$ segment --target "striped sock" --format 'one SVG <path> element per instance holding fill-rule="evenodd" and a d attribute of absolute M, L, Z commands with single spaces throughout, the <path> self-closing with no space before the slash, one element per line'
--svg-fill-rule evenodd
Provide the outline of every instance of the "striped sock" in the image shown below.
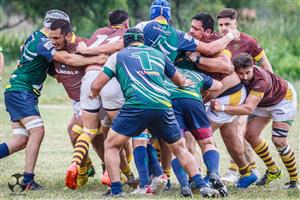
<path fill-rule="evenodd" d="M 127 177 L 131 176 L 132 175 L 132 171 L 131 170 L 130 165 L 127 165 L 125 168 L 121 169 L 121 172 Z"/>
<path fill-rule="evenodd" d="M 251 173 L 251 169 L 249 165 L 246 165 L 246 166 L 239 168 L 239 172 L 242 177 L 249 176 Z"/>
<path fill-rule="evenodd" d="M 277 150 L 289 174 L 290 180 L 291 181 L 298 181 L 299 177 L 298 178 L 296 163 L 295 156 L 293 150 L 289 147 L 291 146 L 287 145 L 286 146 L 281 148 L 277 148 Z"/>
<path fill-rule="evenodd" d="M 249 167 L 252 169 L 256 169 L 257 167 L 256 162 L 254 161 L 250 163 L 249 162 Z"/>
<path fill-rule="evenodd" d="M 237 169 L 239 169 L 237 164 L 232 160 L 230 161 L 229 170 L 236 172 L 239 170 Z"/>
<path fill-rule="evenodd" d="M 76 142 L 74 151 L 72 163 L 76 163 L 76 165 L 81 166 L 82 162 L 82 161 L 87 154 L 88 152 L 89 146 L 89 142 L 90 144 L 91 140 L 89 136 L 85 134 L 83 134 L 79 136 Z"/>
<path fill-rule="evenodd" d="M 262 141 L 258 146 L 254 148 L 254 150 L 257 154 L 264 162 L 267 167 L 268 171 L 273 172 L 279 171 L 277 166 L 273 160 L 271 156 L 268 147 L 268 143 L 267 145 L 266 141 L 262 140 Z"/>
<path fill-rule="evenodd" d="M 166 174 L 168 179 L 170 179 L 171 172 L 172 168 L 167 168 L 169 169 L 164 169 L 164 173 Z"/>
<path fill-rule="evenodd" d="M 157 152 L 157 157 L 159 161 L 160 163 L 161 161 L 161 156 L 160 149 L 160 145 L 157 139 L 153 144 L 153 146 Z"/>

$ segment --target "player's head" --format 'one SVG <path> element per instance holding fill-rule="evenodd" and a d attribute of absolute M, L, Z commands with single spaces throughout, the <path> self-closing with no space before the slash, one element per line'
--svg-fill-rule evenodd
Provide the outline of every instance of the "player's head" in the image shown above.
<path fill-rule="evenodd" d="M 124 47 L 126 47 L 135 42 L 145 43 L 144 42 L 144 37 L 143 32 L 139 29 L 135 28 L 131 28 L 127 30 L 124 34 L 123 39 L 124 43 Z"/>
<path fill-rule="evenodd" d="M 157 17 L 160 16 L 161 16 L 165 17 L 167 21 L 171 20 L 171 8 L 169 2 L 166 0 L 154 0 L 151 6 L 150 11 L 150 19 L 152 20 Z"/>
<path fill-rule="evenodd" d="M 60 50 L 66 49 L 67 45 L 71 42 L 73 36 L 72 29 L 72 28 L 69 22 L 65 20 L 61 19 L 60 19 L 53 21 L 50 27 L 49 37 L 53 44 L 55 48 L 55 49 Z"/>
<path fill-rule="evenodd" d="M 70 23 L 70 19 L 68 15 L 64 12 L 60 10 L 54 9 L 48 11 L 47 12 L 44 18 L 44 27 L 49 28 L 50 28 L 51 25 L 53 21 L 57 20 L 58 19 L 62 19 L 68 22 L 69 23 Z"/>
<path fill-rule="evenodd" d="M 112 11 L 109 15 L 109 22 L 110 26 L 118 26 L 122 25 L 126 28 L 130 27 L 129 26 L 129 15 L 126 11 L 122 10 L 116 10 Z"/>
<path fill-rule="evenodd" d="M 237 29 L 237 11 L 233 9 L 229 8 L 224 8 L 226 9 L 221 10 L 217 16 L 219 32 L 221 35 L 225 35 L 228 31 L 228 29 Z"/>
<path fill-rule="evenodd" d="M 249 82 L 253 77 L 254 66 L 254 62 L 252 57 L 250 54 L 246 53 L 241 53 L 235 56 L 234 55 L 233 61 L 232 61 L 235 68 L 235 70 L 237 74 L 243 83 L 247 85 Z"/>
<path fill-rule="evenodd" d="M 191 25 L 189 33 L 191 35 L 195 38 L 199 40 L 202 40 L 203 37 L 208 36 L 214 31 L 214 19 L 209 14 L 203 13 L 197 13 L 192 19 Z"/>

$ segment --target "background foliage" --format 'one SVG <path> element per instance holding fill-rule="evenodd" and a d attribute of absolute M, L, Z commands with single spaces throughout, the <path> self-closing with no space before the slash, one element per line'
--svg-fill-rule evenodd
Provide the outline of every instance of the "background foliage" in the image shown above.
<path fill-rule="evenodd" d="M 299 60 L 300 56 L 300 31 L 299 27 L 300 21 L 300 1 L 296 0 L 268 0 L 264 1 L 254 0 L 250 1 L 246 0 L 191 0 L 187 1 L 179 0 L 169 0 L 172 7 L 172 18 L 177 28 L 188 31 L 191 17 L 198 12 L 206 12 L 215 17 L 220 9 L 227 7 L 239 9 L 245 8 L 254 9 L 256 13 L 256 17 L 245 20 L 241 18 L 239 21 L 239 29 L 249 34 L 258 39 L 265 50 L 275 72 L 290 80 L 300 79 L 300 64 Z M 0 0 L 0 16 L 1 20 L 0 27 L 0 46 L 3 47 L 5 55 L 9 61 L 17 59 L 19 47 L 23 42 L 30 32 L 42 26 L 43 18 L 47 10 L 57 8 L 65 11 L 70 15 L 74 31 L 79 35 L 85 37 L 89 37 L 97 28 L 108 25 L 107 17 L 109 12 L 115 9 L 124 9 L 128 11 L 131 17 L 131 27 L 140 21 L 147 20 L 149 16 L 149 10 L 152 0 L 53 0 L 49 1 L 33 0 Z M 20 30 L 10 29 L 15 25 L 7 23 L 12 16 L 19 16 L 19 20 L 15 23 L 26 21 L 31 22 L 31 26 Z"/>

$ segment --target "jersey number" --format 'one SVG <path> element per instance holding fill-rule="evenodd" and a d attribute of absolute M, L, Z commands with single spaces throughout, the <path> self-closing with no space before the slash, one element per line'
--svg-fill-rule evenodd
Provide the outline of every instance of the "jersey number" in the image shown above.
<path fill-rule="evenodd" d="M 152 70 L 152 66 L 150 62 L 150 58 L 149 57 L 148 52 L 142 51 L 140 52 L 136 52 L 132 53 L 132 57 L 138 59 L 144 71 L 145 70 Z"/>

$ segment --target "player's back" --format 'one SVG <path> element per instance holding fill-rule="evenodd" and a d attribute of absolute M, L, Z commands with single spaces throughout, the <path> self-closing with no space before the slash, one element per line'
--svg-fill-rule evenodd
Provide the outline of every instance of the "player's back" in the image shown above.
<path fill-rule="evenodd" d="M 132 107 L 140 108 L 161 109 L 165 109 L 171 107 L 170 101 L 168 98 L 169 94 L 166 89 L 164 83 L 165 60 L 165 56 L 159 51 L 153 48 L 147 46 L 141 45 L 143 46 L 130 46 L 122 50 L 117 54 L 116 73 L 116 77 L 118 80 L 126 100 L 125 106 Z"/>
<path fill-rule="evenodd" d="M 39 30 L 31 34 L 26 41 L 23 46 L 20 58 L 19 59 L 19 64 L 12 74 L 9 82 L 6 87 L 6 91 L 10 91 L 27 90 L 34 91 L 38 95 L 40 95 L 40 91 L 42 87 L 42 84 L 46 78 L 48 69 L 52 63 L 50 63 L 49 59 L 53 59 L 42 55 L 44 51 L 51 50 L 53 47 L 52 42 L 48 39 L 44 33 Z M 41 49 L 41 45 L 43 46 Z"/>
<path fill-rule="evenodd" d="M 125 28 L 121 28 L 104 27 L 96 30 L 93 34 L 86 42 L 87 46 L 92 48 L 95 47 L 105 44 L 107 44 L 119 41 L 121 40 L 123 36 L 127 29 Z M 95 69 L 99 69 L 103 66 L 102 65 L 98 65 L 92 64 L 94 65 L 89 65 L 87 68 L 87 70 Z"/>
<path fill-rule="evenodd" d="M 193 38 L 187 34 L 181 31 L 176 29 L 165 21 L 155 21 L 155 20 L 148 23 L 145 26 L 143 30 L 145 40 L 145 44 L 152 47 L 157 49 L 164 53 L 167 57 L 168 56 L 171 61 L 174 62 L 176 57 L 177 56 L 179 51 L 190 51 L 194 52 L 196 49 L 197 45 L 197 41 Z"/>

